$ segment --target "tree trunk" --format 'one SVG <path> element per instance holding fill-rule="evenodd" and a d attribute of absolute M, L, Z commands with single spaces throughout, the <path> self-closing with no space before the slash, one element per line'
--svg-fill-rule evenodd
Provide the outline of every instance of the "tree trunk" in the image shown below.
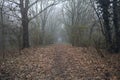
<path fill-rule="evenodd" d="M 42 39 L 41 40 L 43 46 L 45 41 L 44 40 L 45 34 L 44 36 L 45 32 L 43 30 L 42 32 Z"/>
<path fill-rule="evenodd" d="M 120 39 L 119 32 L 120 34 L 119 29 L 119 24 L 118 20 L 119 22 L 118 17 L 118 13 L 119 15 L 118 10 L 117 0 L 113 0 L 113 20 L 115 33 L 115 38 L 114 51 L 116 53 L 118 53 L 120 48 Z"/>
<path fill-rule="evenodd" d="M 20 5 L 19 5 L 22 18 L 22 22 L 23 32 L 23 45 L 22 49 L 30 47 L 29 42 L 29 33 L 28 29 L 29 25 L 28 10 L 28 8 L 29 0 L 20 0 Z"/>
<path fill-rule="evenodd" d="M 45 43 L 45 30 L 46 20 L 43 20 L 42 23 L 42 31 L 41 42 L 43 46 Z"/>
<path fill-rule="evenodd" d="M 27 12 L 25 9 L 22 14 L 22 20 L 23 32 L 23 49 L 26 48 L 30 47 L 29 42 L 29 30 L 28 32 L 29 21 L 28 17 Z"/>
<path fill-rule="evenodd" d="M 1 14 L 0 12 L 1 16 L 0 14 L 1 20 L 2 32 L 2 38 L 1 40 L 2 44 L 1 42 L 2 47 L 1 45 L 2 49 L 3 59 L 5 58 L 5 36 L 4 32 L 5 34 L 4 25 L 3 12 L 3 8 L 0 8 L 0 10 Z"/>
<path fill-rule="evenodd" d="M 112 48 L 112 36 L 111 29 L 109 23 L 110 25 L 109 14 L 109 10 L 108 12 L 109 7 L 109 3 L 103 6 L 103 12 L 102 10 L 103 14 L 102 17 L 103 15 L 104 24 L 103 22 L 104 26 L 105 34 L 106 46 L 109 52 Z"/>
<path fill-rule="evenodd" d="M 29 22 L 27 21 L 22 21 L 23 31 L 23 48 L 28 48 L 30 46 L 29 43 L 29 35 L 28 26 Z"/>

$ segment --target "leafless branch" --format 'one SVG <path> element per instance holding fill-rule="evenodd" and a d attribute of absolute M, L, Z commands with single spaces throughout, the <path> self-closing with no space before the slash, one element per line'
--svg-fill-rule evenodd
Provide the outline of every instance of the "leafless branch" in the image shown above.
<path fill-rule="evenodd" d="M 6 0 L 8 1 L 18 5 L 20 5 L 20 3 L 18 3 L 13 0 Z"/>
<path fill-rule="evenodd" d="M 28 9 L 38 2 L 40 0 L 36 0 L 36 1 L 29 5 L 28 8 Z"/>
<path fill-rule="evenodd" d="M 6 13 L 4 14 L 10 16 L 17 18 L 21 20 L 21 18 L 16 14 L 12 15 L 14 14 L 10 14 Z"/>
<path fill-rule="evenodd" d="M 44 11 L 48 9 L 50 7 L 58 4 L 59 3 L 54 3 L 50 5 L 43 9 L 44 10 L 38 11 L 40 12 L 36 14 L 36 15 L 29 19 L 29 21 L 33 20 L 35 18 Z"/>

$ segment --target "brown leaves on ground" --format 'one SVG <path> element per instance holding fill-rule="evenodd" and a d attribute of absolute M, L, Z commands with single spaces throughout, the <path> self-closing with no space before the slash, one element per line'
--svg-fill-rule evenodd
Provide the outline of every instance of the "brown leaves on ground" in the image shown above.
<path fill-rule="evenodd" d="M 89 48 L 73 47 L 70 45 L 52 45 L 47 47 L 41 48 L 40 47 L 27 49 L 22 50 L 21 53 L 23 55 L 17 56 L 19 57 L 9 59 L 1 64 L 0 67 L 0 80 L 120 80 L 120 54 L 107 54 L 106 53 L 105 58 L 101 58 L 94 49 L 95 48 Z"/>

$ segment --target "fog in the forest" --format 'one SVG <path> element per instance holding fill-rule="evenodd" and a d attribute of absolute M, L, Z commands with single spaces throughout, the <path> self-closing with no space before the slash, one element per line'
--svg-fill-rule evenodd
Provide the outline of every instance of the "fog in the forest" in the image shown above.
<path fill-rule="evenodd" d="M 111 2 L 108 6 L 106 0 L 105 4 L 104 4 L 98 0 L 0 0 L 0 46 L 1 50 L 22 49 L 34 46 L 39 46 L 59 43 L 66 44 L 70 44 L 74 46 L 97 46 L 100 48 L 111 48 L 115 47 L 115 49 L 119 50 L 118 45 L 119 38 L 117 34 L 119 31 L 118 27 L 116 27 L 119 22 L 119 21 L 115 19 L 120 16 L 116 13 L 115 15 L 114 4 Z M 105 15 L 107 14 L 111 14 L 109 16 Z M 109 45 L 109 44 L 113 44 L 114 45 Z M 106 7 L 108 8 L 103 8 Z"/>

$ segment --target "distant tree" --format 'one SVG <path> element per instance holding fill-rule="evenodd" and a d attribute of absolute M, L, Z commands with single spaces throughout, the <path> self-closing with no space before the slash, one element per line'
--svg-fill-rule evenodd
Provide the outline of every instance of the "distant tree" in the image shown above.
<path fill-rule="evenodd" d="M 91 25 L 91 23 L 93 20 L 93 16 L 91 16 L 95 13 L 93 13 L 91 7 L 87 7 L 89 6 L 89 1 L 87 0 L 70 0 L 66 2 L 66 4 L 63 9 L 64 24 L 65 24 L 67 32 L 68 32 L 69 39 L 73 46 L 82 46 L 82 42 L 83 44 L 87 42 L 88 31 L 86 31 L 90 29 L 86 29 Z M 86 42 L 83 42 L 84 41 Z"/>
<path fill-rule="evenodd" d="M 45 10 L 45 11 L 40 14 L 40 18 L 41 30 L 41 44 L 43 44 L 44 46 L 45 42 L 44 44 L 45 38 L 45 27 L 47 26 L 48 18 L 50 14 L 54 8 L 52 7 Z M 41 1 L 41 8 L 40 6 L 41 10 L 43 9 L 48 5 L 49 5 L 48 1 Z"/>

